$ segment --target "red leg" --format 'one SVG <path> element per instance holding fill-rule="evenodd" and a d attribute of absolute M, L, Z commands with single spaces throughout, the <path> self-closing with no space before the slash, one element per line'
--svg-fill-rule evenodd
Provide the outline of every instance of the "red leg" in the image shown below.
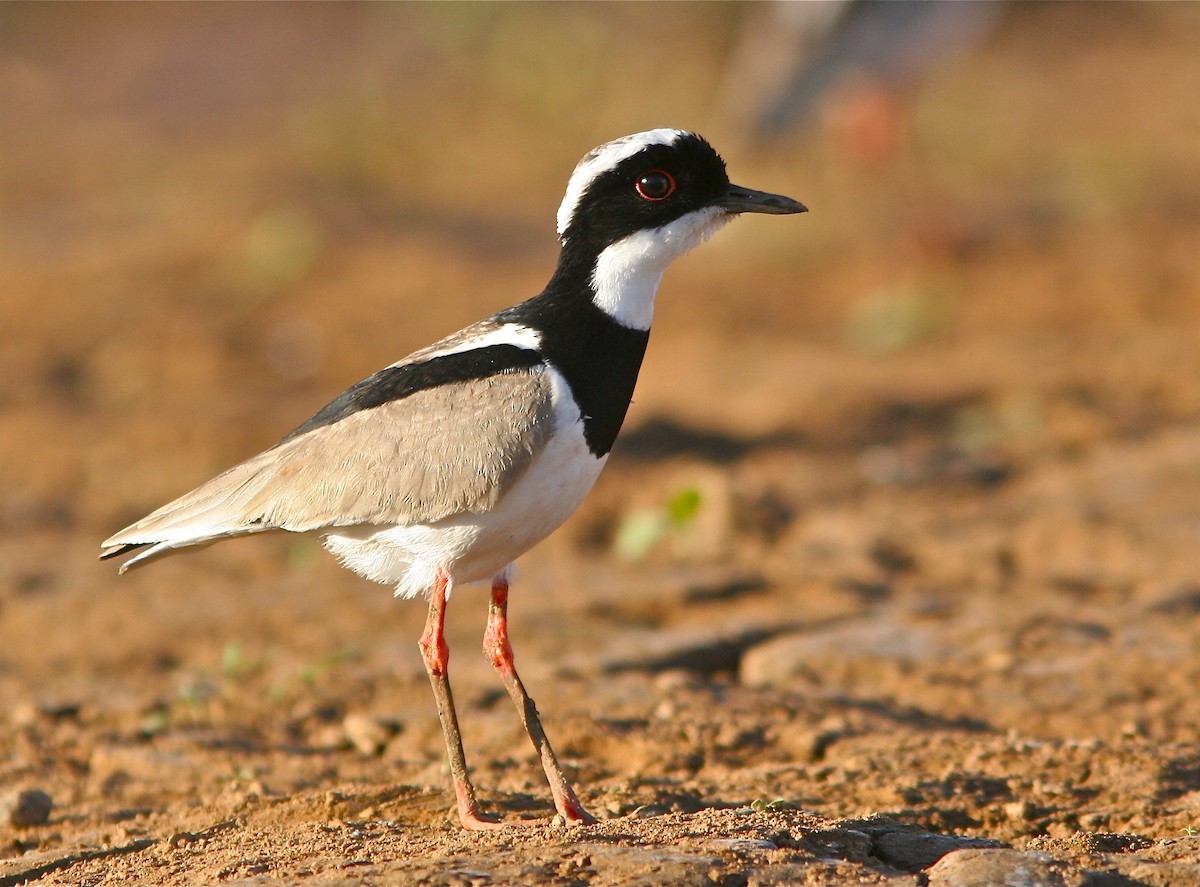
<path fill-rule="evenodd" d="M 428 618 L 419 644 L 435 698 L 446 745 L 454 787 L 459 818 L 465 828 L 475 830 L 502 827 L 501 823 L 494 818 L 481 813 L 468 774 L 458 722 L 448 676 L 449 649 L 444 636 L 444 619 L 450 578 L 444 573 L 440 573 L 431 592 Z"/>
<path fill-rule="evenodd" d="M 540 757 L 558 813 L 568 822 L 588 824 L 598 822 L 584 808 L 566 778 L 542 727 L 536 706 L 525 689 L 516 671 L 507 626 L 508 581 L 501 576 L 493 581 L 487 626 L 484 637 L 484 651 L 501 678 L 518 711 L 525 729 Z"/>

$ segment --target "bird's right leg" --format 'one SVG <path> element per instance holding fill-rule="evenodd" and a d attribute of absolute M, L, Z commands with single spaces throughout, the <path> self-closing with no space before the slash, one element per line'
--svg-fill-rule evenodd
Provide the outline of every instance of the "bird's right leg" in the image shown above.
<path fill-rule="evenodd" d="M 431 593 L 428 618 L 419 644 L 432 687 L 449 759 L 459 818 L 465 829 L 480 830 L 502 827 L 502 823 L 492 816 L 481 813 L 467 769 L 460 731 L 448 676 L 449 649 L 444 636 L 444 622 L 450 579 L 446 572 L 440 572 Z"/>
<path fill-rule="evenodd" d="M 567 779 L 544 731 L 536 705 L 527 692 L 516 670 L 511 644 L 509 639 L 507 614 L 509 586 L 506 578 L 502 574 L 493 580 L 487 626 L 484 638 L 484 651 L 503 681 L 516 707 L 522 723 L 540 758 L 549 784 L 556 809 L 565 823 L 592 824 L 598 822 L 583 806 Z"/>

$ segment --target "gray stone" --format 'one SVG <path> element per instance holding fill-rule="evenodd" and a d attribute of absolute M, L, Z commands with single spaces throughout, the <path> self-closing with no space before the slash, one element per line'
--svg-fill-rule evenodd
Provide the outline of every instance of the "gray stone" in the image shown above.
<path fill-rule="evenodd" d="M 926 869 L 945 856 L 956 851 L 989 849 L 1005 847 L 1000 842 L 993 839 L 947 835 L 928 831 L 916 825 L 896 822 L 884 817 L 855 822 L 853 826 L 870 836 L 874 856 L 903 871 L 916 872 Z"/>
<path fill-rule="evenodd" d="M 1190 865 L 1152 862 L 1141 860 L 1126 861 L 1111 857 L 1115 874 L 1107 877 L 1100 875 L 1089 882 L 1088 887 L 1125 887 L 1131 883 L 1148 887 L 1200 887 L 1200 865 Z"/>
<path fill-rule="evenodd" d="M 376 756 L 382 754 L 390 739 L 400 732 L 400 725 L 396 722 L 359 713 L 351 713 L 344 718 L 342 728 L 348 741 L 359 751 L 365 755 Z"/>
<path fill-rule="evenodd" d="M 624 643 L 623 647 L 603 660 L 601 667 L 606 673 L 637 672 L 661 673 L 668 671 L 681 671 L 708 676 L 723 672 L 735 672 L 745 651 L 771 637 L 780 630 L 776 625 L 727 626 L 713 630 L 680 629 L 635 636 Z"/>
<path fill-rule="evenodd" d="M 929 887 L 1082 887 L 1089 881 L 1086 875 L 1068 864 L 1041 853 L 1027 853 L 1009 849 L 960 849 L 946 855 L 927 870 Z"/>
<path fill-rule="evenodd" d="M 0 823 L 16 828 L 24 828 L 41 825 L 47 822 L 53 807 L 53 800 L 49 794 L 39 789 L 26 789 L 11 792 L 0 798 Z"/>
<path fill-rule="evenodd" d="M 966 849 L 976 850 L 980 849 L 975 840 L 912 829 L 914 830 L 892 831 L 876 836 L 874 840 L 874 852 L 880 858 L 905 871 L 917 871 L 928 867 L 949 854 Z"/>
<path fill-rule="evenodd" d="M 847 622 L 779 636 L 765 641 L 746 650 L 740 661 L 739 679 L 742 684 L 750 686 L 786 685 L 819 669 L 826 660 L 892 660 L 904 662 L 923 662 L 946 655 L 947 651 L 930 628 L 905 624 L 894 619 L 872 618 Z"/>
<path fill-rule="evenodd" d="M 745 853 L 756 851 L 766 851 L 778 849 L 778 845 L 771 841 L 763 839 L 745 838 L 728 838 L 711 841 L 709 846 L 719 851 L 725 851 Z"/>

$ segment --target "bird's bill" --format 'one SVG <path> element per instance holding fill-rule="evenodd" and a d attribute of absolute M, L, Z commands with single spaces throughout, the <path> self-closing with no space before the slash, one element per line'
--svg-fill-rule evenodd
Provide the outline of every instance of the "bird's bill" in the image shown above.
<path fill-rule="evenodd" d="M 754 190 L 731 184 L 722 198 L 715 204 L 728 212 L 735 213 L 753 212 L 771 214 L 790 214 L 806 212 L 807 207 L 795 200 L 781 195 Z"/>

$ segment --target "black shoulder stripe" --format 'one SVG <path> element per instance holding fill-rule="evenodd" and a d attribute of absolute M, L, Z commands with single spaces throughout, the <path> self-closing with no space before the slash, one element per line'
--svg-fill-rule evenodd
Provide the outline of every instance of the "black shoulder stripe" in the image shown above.
<path fill-rule="evenodd" d="M 284 443 L 317 428 L 333 424 L 355 413 L 405 398 L 417 392 L 446 385 L 484 378 L 504 372 L 533 368 L 542 363 L 542 357 L 537 351 L 510 344 L 494 344 L 483 347 L 435 357 L 416 363 L 385 368 L 351 387 L 280 441 Z"/>
<path fill-rule="evenodd" d="M 498 317 L 529 326 L 541 332 L 540 348 L 547 361 L 563 375 L 582 414 L 585 440 L 590 452 L 597 457 L 610 453 L 629 408 L 649 336 L 649 331 L 625 328 L 590 301 L 574 297 L 577 292 L 589 292 L 586 282 L 557 287 L 554 281 L 541 296 L 502 312 Z"/>

